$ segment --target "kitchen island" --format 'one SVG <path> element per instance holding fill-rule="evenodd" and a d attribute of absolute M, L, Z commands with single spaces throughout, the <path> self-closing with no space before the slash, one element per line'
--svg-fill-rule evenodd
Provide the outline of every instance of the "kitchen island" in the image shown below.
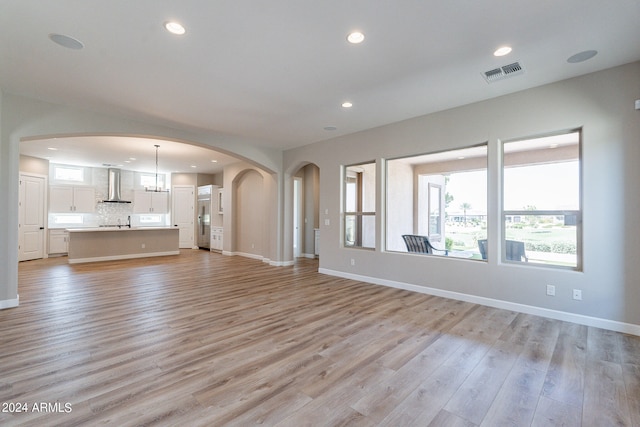
<path fill-rule="evenodd" d="M 174 227 L 100 227 L 98 228 L 76 228 L 68 229 L 69 239 L 68 261 L 70 264 L 135 258 L 174 255 L 179 255 L 179 229 Z"/>

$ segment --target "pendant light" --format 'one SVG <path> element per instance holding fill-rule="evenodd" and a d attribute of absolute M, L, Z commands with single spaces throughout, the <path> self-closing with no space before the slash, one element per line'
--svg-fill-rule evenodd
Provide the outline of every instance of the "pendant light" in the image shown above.
<path fill-rule="evenodd" d="M 154 146 L 156 151 L 155 156 L 155 168 L 156 166 L 155 175 L 155 188 L 150 189 L 146 187 L 146 191 L 151 192 L 169 192 L 169 190 L 162 190 L 160 186 L 159 185 L 159 175 L 158 168 L 159 160 L 158 162 L 159 155 L 158 150 L 159 152 L 160 145 L 156 144 Z"/>
<path fill-rule="evenodd" d="M 159 189 L 158 182 L 158 150 L 160 146 L 157 144 L 155 144 L 156 153 L 155 162 L 156 167 L 155 176 L 155 192 L 157 192 L 162 191 Z"/>

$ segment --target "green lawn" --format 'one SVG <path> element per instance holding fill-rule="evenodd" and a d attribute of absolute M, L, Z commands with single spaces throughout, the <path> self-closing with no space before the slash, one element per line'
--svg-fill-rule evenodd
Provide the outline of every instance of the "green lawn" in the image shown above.
<path fill-rule="evenodd" d="M 515 228 L 507 227 L 506 236 L 508 240 L 516 240 L 525 242 L 527 249 L 527 254 L 531 262 L 568 266 L 576 266 L 575 250 L 566 248 L 575 248 L 576 236 L 576 227 L 546 226 L 544 227 L 529 227 Z M 446 224 L 446 237 L 453 240 L 452 250 L 461 250 L 474 252 L 473 258 L 480 258 L 477 240 L 487 238 L 486 229 L 478 225 L 460 226 Z"/>

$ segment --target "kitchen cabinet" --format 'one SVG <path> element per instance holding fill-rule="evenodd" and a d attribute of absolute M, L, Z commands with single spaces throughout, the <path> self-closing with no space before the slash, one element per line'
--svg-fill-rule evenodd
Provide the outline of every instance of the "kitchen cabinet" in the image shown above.
<path fill-rule="evenodd" d="M 96 206 L 96 201 L 95 188 L 91 187 L 61 186 L 53 185 L 49 187 L 49 212 L 56 213 L 91 213 L 95 212 Z"/>
<path fill-rule="evenodd" d="M 158 192 L 136 191 L 134 201 L 133 212 L 138 214 L 149 213 L 164 214 L 168 212 L 168 192 Z"/>
<path fill-rule="evenodd" d="M 215 251 L 223 251 L 223 227 L 211 227 L 210 250 Z"/>
<path fill-rule="evenodd" d="M 50 255 L 57 254 L 64 254 L 68 253 L 68 232 L 63 229 L 49 229 L 49 248 L 48 252 Z"/>

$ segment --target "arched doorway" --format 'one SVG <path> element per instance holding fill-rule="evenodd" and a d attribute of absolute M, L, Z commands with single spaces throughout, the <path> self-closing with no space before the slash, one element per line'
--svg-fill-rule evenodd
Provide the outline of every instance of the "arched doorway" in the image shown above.
<path fill-rule="evenodd" d="M 320 210 L 319 205 L 320 171 L 319 167 L 313 163 L 308 163 L 297 170 L 292 176 L 292 203 L 293 251 L 294 257 L 311 258 L 315 258 L 319 256 L 319 246 Z"/>

